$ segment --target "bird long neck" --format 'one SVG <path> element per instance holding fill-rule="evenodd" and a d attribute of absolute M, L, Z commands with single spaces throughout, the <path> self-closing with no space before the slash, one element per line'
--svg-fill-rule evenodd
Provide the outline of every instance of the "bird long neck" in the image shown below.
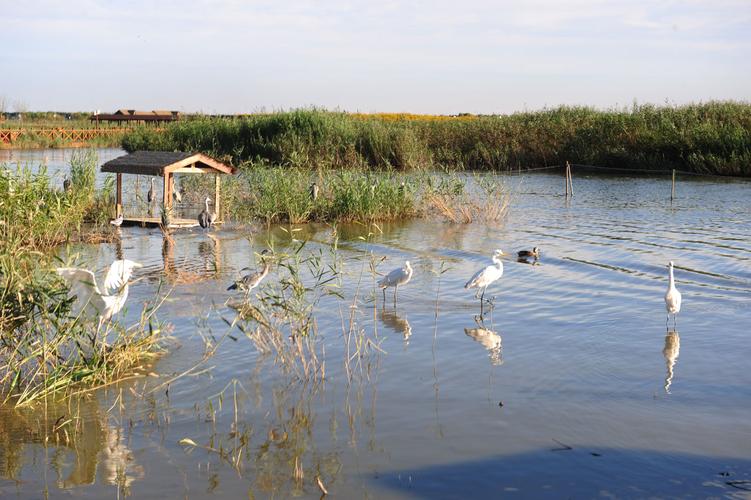
<path fill-rule="evenodd" d="M 499 256 L 495 255 L 493 255 L 492 260 L 495 265 L 500 268 L 502 266 L 502 262 Z"/>
<path fill-rule="evenodd" d="M 261 277 L 265 277 L 268 273 L 270 270 L 271 265 L 270 262 L 265 262 L 261 271 Z"/>
<path fill-rule="evenodd" d="M 205 201 L 205 207 L 207 213 L 209 209 L 208 205 L 209 203 L 208 199 L 207 198 Z"/>
<path fill-rule="evenodd" d="M 669 288 L 673 288 L 675 287 L 675 283 L 674 276 L 673 266 L 670 266 L 669 269 Z"/>

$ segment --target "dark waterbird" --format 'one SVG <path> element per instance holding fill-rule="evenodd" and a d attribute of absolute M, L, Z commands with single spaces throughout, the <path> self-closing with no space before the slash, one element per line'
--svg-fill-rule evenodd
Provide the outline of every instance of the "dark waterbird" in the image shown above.
<path fill-rule="evenodd" d="M 539 256 L 540 251 L 539 247 L 535 247 L 531 250 L 523 250 L 519 251 L 517 255 L 518 255 L 519 258 L 532 258 L 536 259 L 540 257 Z"/>
<path fill-rule="evenodd" d="M 260 284 L 261 281 L 265 278 L 269 271 L 271 266 L 270 261 L 264 259 L 261 270 L 244 276 L 239 280 L 232 284 L 227 290 L 235 290 L 240 289 L 249 292 Z M 265 249 L 261 254 L 262 258 L 269 252 Z M 248 268 L 242 269 L 247 271 Z"/>
<path fill-rule="evenodd" d="M 205 206 L 204 210 L 199 213 L 198 218 L 198 222 L 201 228 L 206 229 L 210 228 L 212 221 L 211 214 L 209 213 L 208 206 L 209 202 L 211 201 L 209 197 L 205 197 Z"/>

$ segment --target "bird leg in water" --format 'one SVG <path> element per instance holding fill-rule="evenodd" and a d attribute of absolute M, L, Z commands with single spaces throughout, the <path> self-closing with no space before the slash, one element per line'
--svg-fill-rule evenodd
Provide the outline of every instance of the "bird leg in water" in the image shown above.
<path fill-rule="evenodd" d="M 397 294 L 398 286 L 397 284 L 394 288 L 394 308 L 396 308 L 397 298 Z"/>

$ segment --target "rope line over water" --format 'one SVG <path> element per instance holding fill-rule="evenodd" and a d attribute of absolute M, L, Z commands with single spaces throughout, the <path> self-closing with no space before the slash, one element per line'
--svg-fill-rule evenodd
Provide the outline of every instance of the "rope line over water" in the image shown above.
<path fill-rule="evenodd" d="M 747 177 L 725 175 L 721 175 L 680 170 L 666 169 L 651 170 L 617 167 L 612 167 L 584 164 L 570 163 L 571 167 L 576 167 L 597 170 L 619 172 L 626 172 L 640 174 L 670 175 L 674 172 L 681 175 L 688 175 L 700 177 L 707 177 L 723 179 L 732 179 L 750 181 L 751 179 Z M 549 166 L 520 169 L 506 171 L 511 175 L 521 175 L 528 172 L 551 170 L 560 170 L 565 171 L 566 165 L 551 165 Z"/>

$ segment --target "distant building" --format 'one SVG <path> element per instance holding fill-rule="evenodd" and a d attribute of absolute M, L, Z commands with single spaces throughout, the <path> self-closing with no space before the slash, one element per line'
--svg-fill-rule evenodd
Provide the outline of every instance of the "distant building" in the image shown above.
<path fill-rule="evenodd" d="M 159 110 L 147 111 L 139 111 L 131 109 L 119 109 L 111 114 L 102 114 L 98 112 L 91 115 L 90 120 L 98 125 L 103 122 L 120 124 L 125 123 L 137 123 L 141 124 L 150 123 L 159 123 L 176 121 L 180 119 L 180 111 Z"/>

